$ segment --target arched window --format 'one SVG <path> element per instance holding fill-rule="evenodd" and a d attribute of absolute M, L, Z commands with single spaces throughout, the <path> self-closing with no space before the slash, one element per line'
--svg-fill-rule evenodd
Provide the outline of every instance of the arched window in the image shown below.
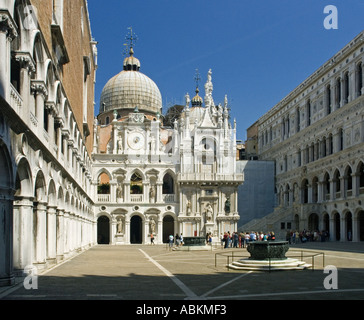
<path fill-rule="evenodd" d="M 340 198 L 341 194 L 340 195 L 341 191 L 340 174 L 341 173 L 337 170 L 336 170 L 333 177 L 334 187 L 335 187 L 334 189 L 336 193 L 336 198 Z"/>
<path fill-rule="evenodd" d="M 329 84 L 326 88 L 326 112 L 327 114 L 331 114 L 332 110 L 331 101 L 331 87 Z"/>
<path fill-rule="evenodd" d="M 143 180 L 141 176 L 138 172 L 136 172 L 131 176 L 130 187 L 130 193 L 134 195 L 139 195 L 143 194 Z"/>
<path fill-rule="evenodd" d="M 312 182 L 312 203 L 317 203 L 318 201 L 318 187 L 319 189 L 318 178 L 316 177 L 315 176 Z"/>
<path fill-rule="evenodd" d="M 101 173 L 99 176 L 98 183 L 98 194 L 110 194 L 110 180 L 109 176 L 105 173 Z"/>
<path fill-rule="evenodd" d="M 163 194 L 174 194 L 174 180 L 172 176 L 168 173 L 164 176 L 163 181 L 163 186 L 162 190 Z"/>
<path fill-rule="evenodd" d="M 345 185 L 346 196 L 352 196 L 352 170 L 350 166 L 348 166 L 345 171 L 344 179 Z"/>
<path fill-rule="evenodd" d="M 330 177 L 328 173 L 326 172 L 324 177 L 323 190 L 323 196 L 325 200 L 330 200 Z"/>
<path fill-rule="evenodd" d="M 349 76 L 349 72 L 346 72 L 344 76 L 344 104 L 345 104 L 349 102 L 350 92 L 350 85 Z"/>
<path fill-rule="evenodd" d="M 337 108 L 340 108 L 341 104 L 341 78 L 339 78 L 336 80 L 335 93 L 335 104 Z"/>
<path fill-rule="evenodd" d="M 306 106 L 306 116 L 307 126 L 310 126 L 311 124 L 311 102 L 312 101 L 308 100 Z"/>
<path fill-rule="evenodd" d="M 302 182 L 301 186 L 302 198 L 301 196 L 302 202 L 303 204 L 308 203 L 308 180 L 306 179 L 305 178 Z"/>

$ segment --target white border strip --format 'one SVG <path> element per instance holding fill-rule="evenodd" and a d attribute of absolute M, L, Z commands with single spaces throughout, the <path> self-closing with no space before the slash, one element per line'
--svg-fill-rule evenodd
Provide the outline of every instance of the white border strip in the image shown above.
<path fill-rule="evenodd" d="M 187 299 L 198 299 L 198 296 L 184 284 L 184 283 L 162 266 L 156 261 L 152 258 L 145 252 L 141 249 L 138 250 L 143 253 L 147 259 L 151 262 L 156 266 L 172 280 L 187 296 L 186 300 Z"/>

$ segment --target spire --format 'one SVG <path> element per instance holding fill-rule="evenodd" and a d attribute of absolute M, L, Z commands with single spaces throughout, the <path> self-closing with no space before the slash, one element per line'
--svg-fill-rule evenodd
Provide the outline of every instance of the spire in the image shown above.
<path fill-rule="evenodd" d="M 129 33 L 125 36 L 125 40 L 128 42 L 124 44 L 125 48 L 124 54 L 127 54 L 128 50 L 129 52 L 129 57 L 128 57 L 124 59 L 123 68 L 126 71 L 139 71 L 140 69 L 140 61 L 136 58 L 134 56 L 134 49 L 135 44 L 138 39 L 137 35 L 133 32 L 132 27 L 128 27 Z"/>
<path fill-rule="evenodd" d="M 192 100 L 192 107 L 201 107 L 203 102 L 203 100 L 199 95 L 199 81 L 201 80 L 200 75 L 198 71 L 198 69 L 196 69 L 195 82 L 196 80 L 196 88 L 195 93 L 196 91 L 196 95 Z"/>

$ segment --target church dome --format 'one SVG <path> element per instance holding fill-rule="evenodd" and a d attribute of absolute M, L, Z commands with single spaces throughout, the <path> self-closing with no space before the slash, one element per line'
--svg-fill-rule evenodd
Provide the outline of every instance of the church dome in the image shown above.
<path fill-rule="evenodd" d="M 123 70 L 118 74 L 109 80 L 103 89 L 100 100 L 100 109 L 101 113 L 113 110 L 126 110 L 132 112 L 137 106 L 140 112 L 150 113 L 154 114 L 161 113 L 162 103 L 162 99 L 160 91 L 154 81 L 139 71 L 140 67 L 140 63 L 138 59 L 133 56 L 133 50 L 130 51 L 130 56 L 125 59 L 123 65 Z"/>

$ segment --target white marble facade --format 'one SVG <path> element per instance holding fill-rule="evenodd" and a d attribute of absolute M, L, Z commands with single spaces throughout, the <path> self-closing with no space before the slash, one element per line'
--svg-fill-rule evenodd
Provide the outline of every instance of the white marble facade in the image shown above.
<path fill-rule="evenodd" d="M 364 33 L 362 32 L 279 103 L 257 121 L 259 135 L 258 146 L 260 160 L 274 160 L 276 167 L 276 188 L 277 206 L 274 213 L 266 220 L 269 224 L 268 228 L 273 228 L 283 234 L 288 230 L 329 230 L 332 240 L 349 241 L 364 241 L 364 209 L 363 205 L 364 183 L 364 160 L 363 156 L 364 138 Z"/>
<path fill-rule="evenodd" d="M 127 113 L 118 103 L 117 108 L 105 103 L 102 110 L 113 119 L 109 124 L 102 111 L 98 118 L 103 124 L 95 128 L 95 143 L 92 166 L 95 189 L 101 184 L 101 178 L 106 179 L 109 189 L 106 194 L 95 194 L 95 213 L 98 218 L 106 217 L 108 225 L 107 236 L 111 244 L 149 243 L 152 231 L 156 243 L 167 242 L 169 234 L 182 234 L 186 237 L 191 236 L 204 236 L 209 233 L 216 237 L 225 231 L 236 231 L 239 218 L 237 203 L 237 188 L 243 181 L 243 175 L 235 173 L 236 127 L 229 123 L 228 103 L 226 98 L 223 106 L 210 104 L 203 106 L 202 99 L 197 95 L 191 101 L 187 93 L 185 107 L 178 120 L 174 122 L 173 128 L 165 128 L 157 107 L 144 101 L 160 95 L 156 92 L 147 94 L 145 100 Z M 127 110 L 131 100 L 126 99 L 122 90 L 111 88 L 109 82 L 105 87 L 107 91 L 120 92 L 121 97 L 112 97 L 117 101 L 128 101 Z M 212 83 L 210 69 L 206 86 L 208 100 L 212 102 Z M 124 75 L 118 75 L 128 79 L 136 77 L 126 76 L 126 72 L 138 72 L 131 67 L 127 71 L 124 63 Z M 139 191 L 134 193 L 133 184 L 139 185 Z M 102 149 L 102 141 L 107 141 L 107 146 Z"/>

